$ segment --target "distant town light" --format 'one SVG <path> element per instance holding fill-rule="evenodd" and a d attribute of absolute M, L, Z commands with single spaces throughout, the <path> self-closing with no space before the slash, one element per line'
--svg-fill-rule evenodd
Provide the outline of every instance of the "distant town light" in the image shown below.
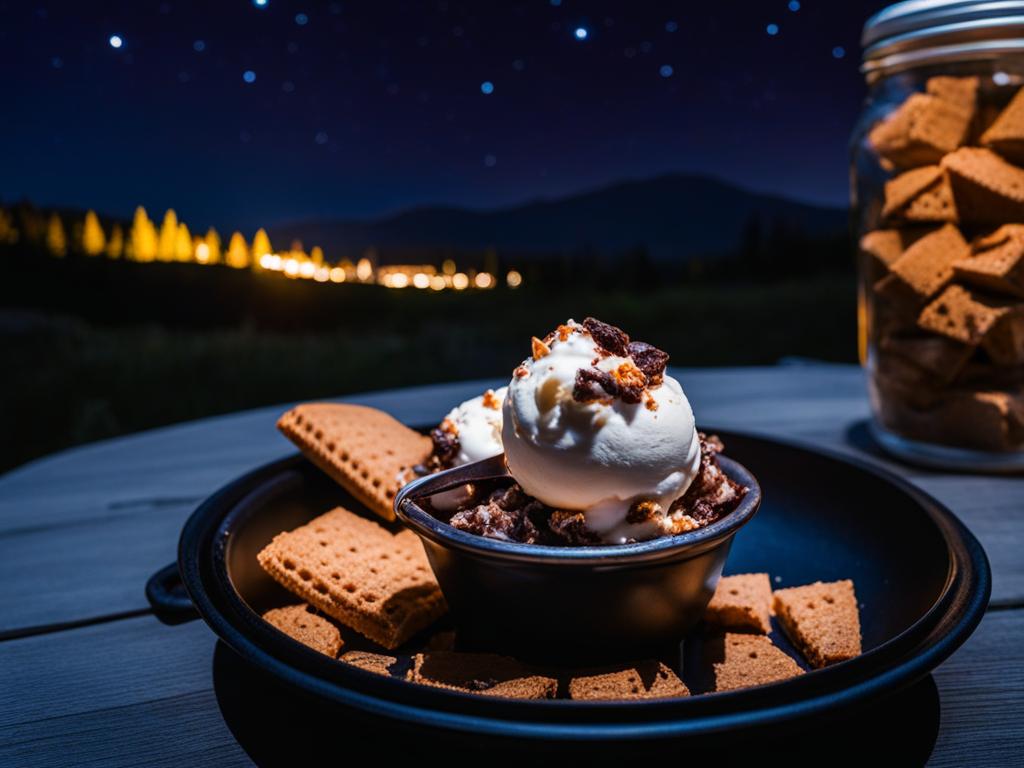
<path fill-rule="evenodd" d="M 452 287 L 457 290 L 463 290 L 469 286 L 469 278 L 465 273 L 459 272 L 452 276 Z"/>
<path fill-rule="evenodd" d="M 413 277 L 412 284 L 419 289 L 427 289 L 430 285 L 430 276 L 422 272 L 418 272 Z"/>
<path fill-rule="evenodd" d="M 329 276 L 332 283 L 343 283 L 346 279 L 345 270 L 339 266 L 336 266 L 332 268 L 331 267 Z"/>
<path fill-rule="evenodd" d="M 110 46 L 115 49 L 120 49 L 123 45 L 123 40 L 121 36 L 115 34 L 110 36 L 108 41 Z"/>
<path fill-rule="evenodd" d="M 209 261 L 210 250 L 208 244 L 204 242 L 201 242 L 196 245 L 195 252 L 195 258 L 198 263 L 204 264 Z"/>
<path fill-rule="evenodd" d="M 481 272 L 475 276 L 474 281 L 476 287 L 483 289 L 491 287 L 493 279 L 489 273 Z"/>
<path fill-rule="evenodd" d="M 284 273 L 290 277 L 296 277 L 299 272 L 299 263 L 294 257 L 290 257 L 283 260 Z"/>
<path fill-rule="evenodd" d="M 513 269 L 514 270 L 509 270 L 506 276 L 506 281 L 509 288 L 518 288 L 522 283 L 522 276 L 518 271 Z"/>
<path fill-rule="evenodd" d="M 448 275 L 454 275 L 456 271 L 456 264 L 454 260 L 450 259 L 445 259 L 442 263 L 442 270 L 443 274 Z"/>
<path fill-rule="evenodd" d="M 429 285 L 431 289 L 435 291 L 440 291 L 446 289 L 446 281 L 443 275 L 434 275 L 430 277 Z"/>
<path fill-rule="evenodd" d="M 390 279 L 389 281 L 390 287 L 397 288 L 403 288 L 407 286 L 410 281 L 407 274 L 400 272 L 389 275 Z"/>
<path fill-rule="evenodd" d="M 366 257 L 360 259 L 356 267 L 356 276 L 360 281 L 365 282 L 370 280 L 373 274 L 373 269 L 372 265 Z"/>
<path fill-rule="evenodd" d="M 308 279 L 314 276 L 316 268 L 312 262 L 308 261 L 304 261 L 300 264 L 299 271 L 300 277 Z"/>
<path fill-rule="evenodd" d="M 330 275 L 330 270 L 326 267 L 321 266 L 316 268 L 314 274 L 314 280 L 318 282 L 328 282 Z"/>

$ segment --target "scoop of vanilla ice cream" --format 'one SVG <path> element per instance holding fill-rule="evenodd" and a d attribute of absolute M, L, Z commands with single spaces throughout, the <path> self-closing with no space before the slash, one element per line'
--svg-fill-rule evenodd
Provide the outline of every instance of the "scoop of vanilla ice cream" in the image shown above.
<path fill-rule="evenodd" d="M 489 390 L 483 394 L 462 403 L 450 411 L 446 418 L 454 426 L 459 444 L 459 451 L 454 461 L 454 465 L 460 465 L 489 458 L 502 453 L 502 428 L 503 416 L 502 407 L 507 391 L 507 386 L 494 390 Z"/>
<path fill-rule="evenodd" d="M 629 359 L 603 352 L 583 327 L 570 321 L 564 326 L 572 330 L 549 338 L 547 354 L 523 362 L 511 380 L 505 400 L 502 440 L 510 473 L 527 493 L 555 509 L 584 511 L 586 527 L 604 542 L 614 543 L 651 538 L 661 533 L 657 520 L 629 523 L 626 516 L 634 502 L 654 501 L 666 512 L 673 502 L 684 494 L 700 468 L 700 446 L 692 410 L 678 381 L 666 375 L 660 385 L 648 388 L 642 402 L 629 404 L 616 396 L 583 403 L 573 398 L 577 370 L 591 368 L 613 373 Z"/>

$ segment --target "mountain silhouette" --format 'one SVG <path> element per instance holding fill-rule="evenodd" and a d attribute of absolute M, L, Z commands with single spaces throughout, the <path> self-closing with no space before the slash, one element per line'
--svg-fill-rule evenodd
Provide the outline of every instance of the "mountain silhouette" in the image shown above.
<path fill-rule="evenodd" d="M 847 227 L 847 210 L 813 205 L 750 191 L 706 176 L 673 174 L 645 180 L 628 181 L 557 199 L 535 201 L 502 209 L 482 210 L 443 206 L 420 207 L 375 220 L 338 220 L 312 217 L 271 228 L 271 240 L 280 246 L 299 239 L 307 248 L 319 244 L 330 254 L 356 256 L 368 247 L 387 249 L 450 249 L 468 251 L 491 247 L 520 255 L 563 253 L 587 250 L 613 254 L 644 247 L 652 259 L 665 261 L 736 252 L 753 225 L 763 232 L 778 228 L 796 236 L 810 238 L 843 236 Z"/>

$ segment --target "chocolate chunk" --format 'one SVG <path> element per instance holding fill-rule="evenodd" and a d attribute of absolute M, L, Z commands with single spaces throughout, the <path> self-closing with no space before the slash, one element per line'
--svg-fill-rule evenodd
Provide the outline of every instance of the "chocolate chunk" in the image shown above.
<path fill-rule="evenodd" d="M 442 467 L 449 467 L 459 452 L 459 440 L 457 435 L 450 431 L 438 427 L 431 430 L 430 436 L 433 443 L 433 453 Z"/>
<path fill-rule="evenodd" d="M 622 357 L 628 356 L 629 336 L 619 328 L 602 322 L 592 317 L 587 317 L 583 322 L 583 326 L 591 335 L 597 345 L 610 354 Z"/>
<path fill-rule="evenodd" d="M 542 535 L 532 517 L 543 505 L 525 494 L 518 485 L 513 485 L 508 488 L 498 490 L 493 492 L 485 503 L 456 512 L 448 522 L 453 527 L 474 534 L 502 540 L 526 543 L 542 543 Z"/>
<path fill-rule="evenodd" d="M 585 403 L 619 395 L 620 391 L 619 385 L 612 374 L 595 368 L 582 368 L 577 370 L 573 392 L 573 399 L 578 402 Z"/>
<path fill-rule="evenodd" d="M 648 386 L 654 387 L 660 385 L 669 360 L 669 355 L 663 351 L 645 342 L 633 341 L 628 344 L 628 352 L 636 365 L 646 376 L 648 380 Z"/>
<path fill-rule="evenodd" d="M 551 510 L 548 520 L 548 527 L 559 539 L 558 544 L 572 546 L 582 546 L 600 544 L 600 539 L 586 527 L 585 513 L 579 511 Z"/>
<path fill-rule="evenodd" d="M 635 501 L 631 506 L 627 514 L 626 519 L 627 523 L 637 524 L 646 522 L 653 519 L 661 513 L 661 506 L 656 502 L 652 500 Z"/>

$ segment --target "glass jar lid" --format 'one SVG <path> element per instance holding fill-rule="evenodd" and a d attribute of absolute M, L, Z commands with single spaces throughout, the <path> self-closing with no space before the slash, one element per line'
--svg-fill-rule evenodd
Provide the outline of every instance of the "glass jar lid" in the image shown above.
<path fill-rule="evenodd" d="M 890 6 L 872 16 L 865 24 L 861 40 L 864 51 L 862 70 L 870 80 L 913 67 L 954 61 L 998 58 L 1008 53 L 1024 53 L 1024 0 L 906 0 Z"/>

